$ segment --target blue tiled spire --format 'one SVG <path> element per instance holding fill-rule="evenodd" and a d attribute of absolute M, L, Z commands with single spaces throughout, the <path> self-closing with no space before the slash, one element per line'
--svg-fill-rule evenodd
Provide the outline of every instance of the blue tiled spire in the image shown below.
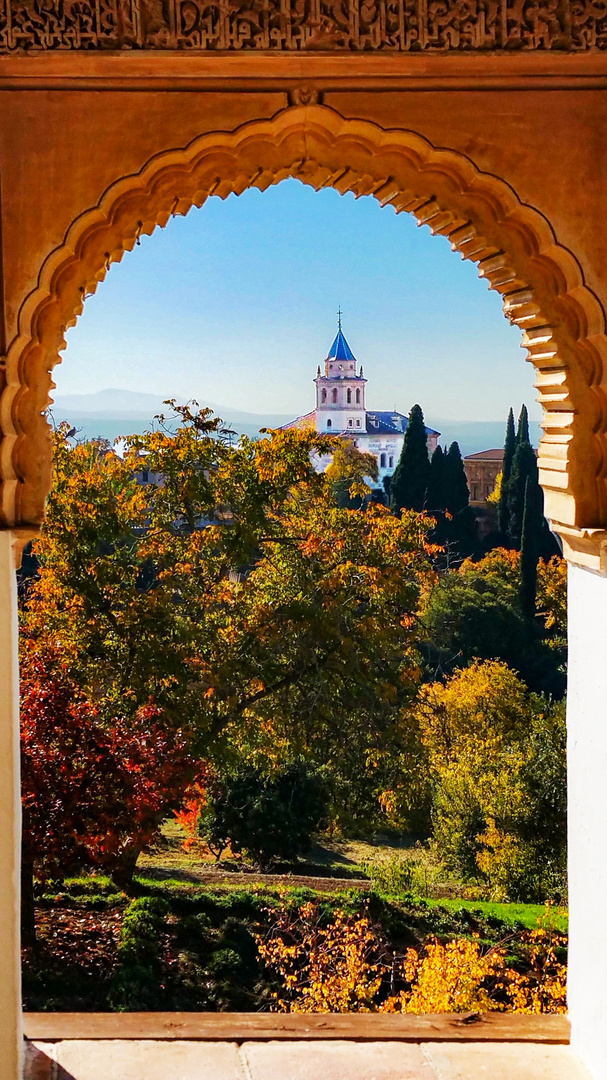
<path fill-rule="evenodd" d="M 340 321 L 339 328 L 336 336 L 326 358 L 328 360 L 334 360 L 357 361 L 341 329 L 341 319 Z"/>

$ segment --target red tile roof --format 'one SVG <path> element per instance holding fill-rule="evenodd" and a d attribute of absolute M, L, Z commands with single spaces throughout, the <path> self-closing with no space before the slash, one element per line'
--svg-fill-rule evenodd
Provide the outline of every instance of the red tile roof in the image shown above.
<path fill-rule="evenodd" d="M 465 461 L 488 460 L 496 461 L 502 463 L 504 451 L 501 447 L 500 449 L 491 449 L 469 455 L 464 458 Z"/>

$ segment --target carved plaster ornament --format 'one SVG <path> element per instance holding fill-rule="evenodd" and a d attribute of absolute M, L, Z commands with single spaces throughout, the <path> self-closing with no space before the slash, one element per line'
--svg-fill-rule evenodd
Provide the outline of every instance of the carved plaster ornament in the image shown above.
<path fill-rule="evenodd" d="M 303 85 L 290 89 L 288 95 L 289 105 L 294 106 L 305 106 L 322 104 L 322 93 L 315 86 L 308 84 L 301 84 Z"/>
<path fill-rule="evenodd" d="M 303 51 L 466 52 L 554 50 L 569 52 L 607 49 L 607 5 L 601 0 L 447 0 L 429 5 L 425 0 L 210 0 L 65 0 L 61 3 L 38 0 L 0 0 L 0 53 L 21 50 L 128 50 L 133 49 L 205 51 Z"/>

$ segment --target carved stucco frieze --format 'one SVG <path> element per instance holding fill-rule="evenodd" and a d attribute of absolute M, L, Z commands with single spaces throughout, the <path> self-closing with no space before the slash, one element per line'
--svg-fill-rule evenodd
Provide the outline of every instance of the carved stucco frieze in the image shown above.
<path fill-rule="evenodd" d="M 134 49 L 208 51 L 358 51 L 417 52 L 556 50 L 570 52 L 607 49 L 607 3 L 603 0 L 391 0 L 0 0 L 0 53 L 27 50 L 130 50 Z"/>

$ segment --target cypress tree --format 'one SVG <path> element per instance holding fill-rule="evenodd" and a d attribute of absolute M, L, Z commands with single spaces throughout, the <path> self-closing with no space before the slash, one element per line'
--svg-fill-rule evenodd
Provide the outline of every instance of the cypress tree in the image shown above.
<path fill-rule="evenodd" d="M 390 489 L 390 504 L 393 511 L 398 512 L 402 509 L 410 509 L 421 512 L 425 507 L 430 468 L 427 445 L 427 437 L 423 414 L 420 406 L 416 404 L 410 411 L 401 454 L 392 478 Z"/>
<path fill-rule="evenodd" d="M 527 440 L 517 445 L 513 460 L 507 495 L 508 515 L 508 524 L 507 531 L 514 548 L 520 549 L 522 534 L 526 484 L 528 479 L 532 486 L 539 489 L 537 462 L 535 452 Z"/>
<path fill-rule="evenodd" d="M 537 570 L 540 536 L 543 524 L 543 509 L 540 498 L 542 493 L 538 483 L 534 483 L 533 479 L 528 476 L 525 483 L 521 543 L 519 596 L 522 612 L 527 619 L 534 620 L 536 609 L 537 579 Z"/>
<path fill-rule="evenodd" d="M 513 460 L 516 444 L 513 410 L 510 408 L 507 421 L 502 468 L 501 492 L 498 513 L 499 530 L 505 538 L 508 528 L 508 486 L 511 474 Z"/>
<path fill-rule="evenodd" d="M 452 442 L 445 457 L 444 464 L 444 475 L 445 507 L 454 517 L 469 505 L 469 490 L 460 448 L 458 442 Z"/>
<path fill-rule="evenodd" d="M 519 416 L 516 439 L 517 445 L 525 442 L 530 443 L 529 423 L 528 418 L 528 412 L 526 406 L 522 405 Z"/>
<path fill-rule="evenodd" d="M 446 457 L 441 446 L 437 445 L 430 462 L 429 478 L 426 502 L 426 507 L 430 513 L 437 513 L 445 510 L 446 504 L 445 477 L 445 463 Z"/>
<path fill-rule="evenodd" d="M 478 544 L 478 534 L 475 515 L 469 505 L 469 490 L 460 448 L 458 442 L 452 442 L 444 458 L 444 508 L 452 516 L 450 520 L 445 518 L 442 524 L 442 533 L 437 540 L 445 544 L 448 552 L 449 563 L 455 565 L 476 551 Z"/>

